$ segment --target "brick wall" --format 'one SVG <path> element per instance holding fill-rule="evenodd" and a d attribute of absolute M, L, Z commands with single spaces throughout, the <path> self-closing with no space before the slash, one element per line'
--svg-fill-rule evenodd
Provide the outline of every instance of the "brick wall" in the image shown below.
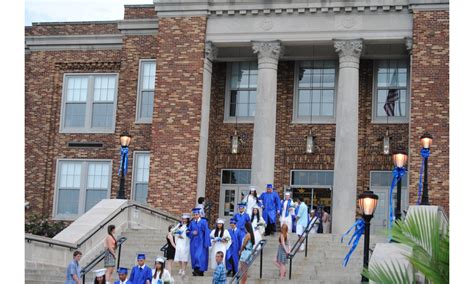
<path fill-rule="evenodd" d="M 433 135 L 433 141 L 429 163 L 429 196 L 431 205 L 441 205 L 449 213 L 449 11 L 414 11 L 413 18 L 412 83 L 411 115 L 410 124 L 410 154 L 409 165 L 414 174 L 410 175 L 410 203 L 415 203 L 417 199 L 419 171 L 421 166 L 420 145 L 419 139 L 426 130 Z"/>
<path fill-rule="evenodd" d="M 133 150 L 150 150 L 151 138 L 151 124 L 135 124 L 136 102 L 139 58 L 154 58 L 156 54 L 156 37 L 150 36 L 124 36 L 122 50 L 32 52 L 25 57 L 25 77 L 26 89 L 25 114 L 25 190 L 26 200 L 33 206 L 26 213 L 44 213 L 51 216 L 53 208 L 56 168 L 57 159 L 68 158 L 107 159 L 113 160 L 112 167 L 111 198 L 115 197 L 118 190 L 119 180 L 117 173 L 120 161 L 119 135 L 124 130 L 128 130 L 133 137 L 130 147 L 130 158 L 129 169 L 133 168 Z M 63 74 L 67 73 L 87 73 L 114 72 L 119 73 L 118 97 L 116 117 L 115 134 L 59 134 L 60 115 L 63 81 Z M 92 149 L 82 148 L 69 148 L 66 143 L 73 141 L 94 142 L 104 143 L 104 147 Z M 126 197 L 130 196 L 132 170 L 126 179 Z"/>
<path fill-rule="evenodd" d="M 151 191 L 148 198 L 150 204 L 173 213 L 189 212 L 195 205 L 196 201 L 197 179 L 199 146 L 201 111 L 204 47 L 206 24 L 206 17 L 189 17 L 185 18 L 161 18 L 158 32 L 157 69 L 156 75 L 157 79 L 154 105 L 150 181 L 150 187 Z"/>
<path fill-rule="evenodd" d="M 152 4 L 150 5 L 125 5 L 124 8 L 124 19 L 140 19 L 157 18 L 157 16 L 154 5 Z"/>
<path fill-rule="evenodd" d="M 25 27 L 25 36 L 42 36 L 75 35 L 115 34 L 119 34 L 120 32 L 117 27 L 116 23 L 107 22 L 103 23 L 89 23 L 83 22 L 85 23 L 61 23 L 33 24 L 33 26 Z"/>

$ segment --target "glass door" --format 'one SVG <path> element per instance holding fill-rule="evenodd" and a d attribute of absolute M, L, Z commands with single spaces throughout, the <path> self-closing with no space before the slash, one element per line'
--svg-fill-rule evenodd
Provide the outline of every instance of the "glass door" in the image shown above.
<path fill-rule="evenodd" d="M 219 217 L 224 219 L 228 221 L 234 216 L 237 207 L 236 196 L 238 190 L 237 186 L 222 186 L 221 189 L 220 200 L 220 204 Z"/>

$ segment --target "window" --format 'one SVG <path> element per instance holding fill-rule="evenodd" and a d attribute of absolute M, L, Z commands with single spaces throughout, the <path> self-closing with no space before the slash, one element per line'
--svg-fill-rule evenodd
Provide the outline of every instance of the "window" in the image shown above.
<path fill-rule="evenodd" d="M 137 122 L 142 123 L 151 123 L 152 121 L 155 86 L 156 60 L 140 60 L 138 89 L 137 108 L 136 118 Z"/>
<path fill-rule="evenodd" d="M 68 133 L 113 133 L 115 126 L 115 114 L 117 90 L 117 74 L 70 74 L 64 76 L 63 107 L 61 119 L 61 132 Z"/>
<path fill-rule="evenodd" d="M 393 179 L 393 176 L 391 171 L 371 171 L 370 174 L 370 182 L 371 186 L 376 187 L 390 187 Z M 407 175 L 402 176 L 402 187 L 407 187 Z"/>
<path fill-rule="evenodd" d="M 296 187 L 301 186 L 301 187 L 322 186 L 333 186 L 333 171 L 306 170 L 291 170 L 291 185 Z"/>
<path fill-rule="evenodd" d="M 251 176 L 251 170 L 223 170 L 222 173 L 222 184 L 250 184 Z"/>
<path fill-rule="evenodd" d="M 404 59 L 399 60 L 380 60 L 375 63 L 375 88 L 373 102 L 373 122 L 380 123 L 395 122 L 408 123 L 409 104 L 408 83 L 408 62 Z M 390 90 L 394 92 L 398 93 L 398 99 L 394 102 L 393 115 L 388 117 L 384 107 Z"/>
<path fill-rule="evenodd" d="M 257 85 L 258 69 L 256 62 L 235 62 L 230 64 L 228 72 L 228 91 L 226 95 L 226 103 L 225 116 L 227 122 L 235 122 L 237 118 L 237 122 L 252 122 L 255 115 Z"/>
<path fill-rule="evenodd" d="M 93 160 L 59 160 L 57 168 L 56 189 L 56 197 L 55 216 L 59 219 L 74 219 L 90 209 L 101 200 L 110 197 L 111 161 Z"/>
<path fill-rule="evenodd" d="M 295 89 L 296 97 L 294 105 L 294 121 L 304 123 L 335 123 L 336 79 L 336 61 L 303 61 L 296 65 L 296 78 Z"/>
<path fill-rule="evenodd" d="M 150 156 L 149 152 L 134 152 L 133 179 L 133 199 L 138 202 L 143 204 L 147 204 L 148 186 L 149 178 Z"/>

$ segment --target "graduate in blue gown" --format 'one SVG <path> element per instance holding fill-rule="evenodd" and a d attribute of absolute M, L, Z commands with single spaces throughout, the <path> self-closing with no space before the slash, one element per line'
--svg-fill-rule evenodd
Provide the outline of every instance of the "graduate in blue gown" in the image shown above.
<path fill-rule="evenodd" d="M 191 221 L 186 235 L 190 238 L 190 245 L 191 265 L 193 269 L 193 276 L 204 276 L 204 272 L 208 270 L 208 262 L 209 248 L 211 245 L 210 236 L 210 232 L 206 218 L 202 218 L 200 214 L 200 208 L 195 208 L 192 210 L 193 216 L 193 221 Z"/>
<path fill-rule="evenodd" d="M 263 192 L 259 197 L 262 203 L 263 211 L 263 217 L 267 225 L 265 231 L 265 236 L 272 234 L 276 231 L 276 226 L 277 214 L 280 214 L 281 206 L 281 201 L 279 196 L 277 192 L 273 191 L 272 184 L 267 184 L 266 188 L 266 192 Z"/>
<path fill-rule="evenodd" d="M 232 244 L 226 253 L 226 267 L 228 272 L 227 275 L 232 277 L 238 272 L 239 258 L 239 251 L 241 247 L 244 238 L 246 234 L 243 230 L 238 229 L 236 225 L 237 221 L 232 217 L 230 220 L 230 227 L 228 230 L 232 240 Z"/>
<path fill-rule="evenodd" d="M 250 222 L 250 217 L 246 212 L 246 203 L 239 203 L 238 205 L 239 209 L 239 213 L 233 216 L 235 217 L 232 217 L 236 220 L 236 224 L 237 228 L 245 232 L 245 223 Z"/>
<path fill-rule="evenodd" d="M 127 279 L 128 271 L 128 269 L 126 268 L 120 267 L 117 272 L 119 277 L 119 280 L 115 281 L 114 284 L 134 284 L 129 280 Z"/>
<path fill-rule="evenodd" d="M 134 284 L 151 284 L 152 278 L 152 272 L 151 268 L 146 265 L 145 262 L 145 254 L 138 254 L 137 257 L 137 261 L 138 265 L 134 266 L 132 269 L 129 280 L 131 282 Z"/>

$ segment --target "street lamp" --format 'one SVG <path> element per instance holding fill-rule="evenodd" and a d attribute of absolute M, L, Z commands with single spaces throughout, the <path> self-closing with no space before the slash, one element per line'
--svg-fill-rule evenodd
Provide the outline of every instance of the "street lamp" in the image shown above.
<path fill-rule="evenodd" d="M 405 167 L 408 157 L 407 152 L 404 150 L 399 148 L 393 153 L 392 157 L 395 168 L 396 174 L 400 174 L 405 172 Z M 396 219 L 400 219 L 401 217 L 401 194 L 402 176 L 399 176 L 398 180 L 397 181 L 397 204 L 395 212 Z"/>
<path fill-rule="evenodd" d="M 369 255 L 370 231 L 370 221 L 373 217 L 378 201 L 378 196 L 371 191 L 368 190 L 359 195 L 358 199 L 359 207 L 362 212 L 362 217 L 364 221 L 365 225 L 364 238 L 364 254 L 363 263 L 364 267 L 368 269 Z M 369 280 L 363 276 L 362 278 L 362 282 L 366 282 Z"/>
<path fill-rule="evenodd" d="M 422 145 L 421 154 L 424 160 L 423 162 L 424 166 L 424 178 L 422 196 L 421 201 L 421 205 L 430 205 L 429 203 L 428 188 L 428 158 L 430 154 L 430 148 L 432 143 L 433 137 L 427 132 L 426 132 L 421 136 L 420 141 Z"/>
<path fill-rule="evenodd" d="M 125 176 L 127 171 L 128 161 L 128 148 L 130 144 L 131 140 L 131 135 L 126 131 L 124 131 L 120 136 L 121 153 L 120 172 L 120 184 L 117 199 L 126 199 L 125 196 Z"/>

